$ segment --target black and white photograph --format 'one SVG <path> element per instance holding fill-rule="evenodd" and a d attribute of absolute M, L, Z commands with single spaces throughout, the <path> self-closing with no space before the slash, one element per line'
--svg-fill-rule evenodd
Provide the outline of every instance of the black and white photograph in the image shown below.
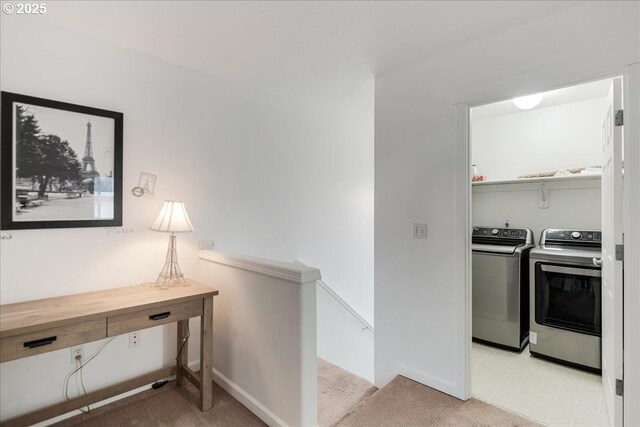
<path fill-rule="evenodd" d="M 2 92 L 2 109 L 3 121 L 11 126 L 3 126 L 2 137 L 2 228 L 59 228 L 121 225 L 122 115 L 119 113 Z"/>

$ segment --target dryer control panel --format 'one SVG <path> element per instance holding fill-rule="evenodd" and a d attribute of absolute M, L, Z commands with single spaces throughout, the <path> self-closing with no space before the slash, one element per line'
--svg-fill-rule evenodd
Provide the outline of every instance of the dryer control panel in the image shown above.
<path fill-rule="evenodd" d="M 487 227 L 474 227 L 472 236 L 479 236 L 494 237 L 501 238 L 499 237 L 507 238 L 526 239 L 528 229 L 495 228 Z"/>
<path fill-rule="evenodd" d="M 484 227 L 475 226 L 477 227 L 473 227 L 472 236 L 472 241 L 475 243 L 479 243 L 500 244 L 508 242 L 512 244 L 532 244 L 533 239 L 531 230 L 524 228 Z"/>
<path fill-rule="evenodd" d="M 554 245 L 576 245 L 599 246 L 601 245 L 602 235 L 601 231 L 587 230 L 547 229 L 543 231 L 541 238 L 541 244 Z"/>

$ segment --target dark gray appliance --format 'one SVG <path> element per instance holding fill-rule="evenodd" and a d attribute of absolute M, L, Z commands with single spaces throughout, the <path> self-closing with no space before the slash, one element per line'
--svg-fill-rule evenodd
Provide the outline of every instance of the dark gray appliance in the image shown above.
<path fill-rule="evenodd" d="M 529 253 L 533 246 L 533 233 L 527 228 L 473 227 L 472 237 L 472 335 L 474 340 L 484 342 L 519 351 L 525 347 L 528 341 L 529 327 L 529 295 L 528 288 L 529 266 Z"/>
<path fill-rule="evenodd" d="M 530 252 L 530 309 L 531 313 L 530 326 L 530 351 L 532 355 L 550 358 L 555 360 L 596 370 L 601 370 L 601 306 L 602 302 L 601 283 L 601 231 L 547 229 L 542 232 L 540 245 Z"/>

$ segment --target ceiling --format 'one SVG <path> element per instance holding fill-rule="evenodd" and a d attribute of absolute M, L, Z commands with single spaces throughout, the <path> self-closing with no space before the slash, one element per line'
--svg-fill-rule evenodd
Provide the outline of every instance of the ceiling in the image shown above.
<path fill-rule="evenodd" d="M 224 79 L 240 82 L 259 90 L 286 95 L 300 94 L 328 96 L 341 93 L 354 84 L 416 63 L 429 57 L 482 37 L 501 32 L 584 3 L 567 1 L 59 1 L 48 3 L 47 14 L 39 17 L 58 26 Z"/>
<path fill-rule="evenodd" d="M 498 116 L 527 112 L 558 105 L 566 104 L 594 99 L 601 99 L 607 96 L 612 80 L 606 79 L 559 89 L 543 93 L 543 98 L 539 105 L 530 110 L 522 110 L 515 106 L 512 99 L 476 107 L 471 109 L 471 120 L 475 121 Z"/>

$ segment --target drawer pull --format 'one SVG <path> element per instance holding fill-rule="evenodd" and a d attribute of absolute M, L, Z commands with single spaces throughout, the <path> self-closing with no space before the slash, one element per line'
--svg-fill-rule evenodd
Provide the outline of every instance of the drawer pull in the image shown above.
<path fill-rule="evenodd" d="M 149 316 L 149 319 L 152 320 L 158 320 L 165 319 L 169 317 L 171 313 L 172 312 L 168 311 L 166 312 L 160 313 L 152 315 Z"/>
<path fill-rule="evenodd" d="M 31 341 L 27 342 L 24 343 L 24 347 L 27 348 L 33 348 L 40 347 L 46 345 L 52 344 L 53 342 L 57 340 L 57 336 L 51 336 L 53 337 L 49 337 Z"/>

